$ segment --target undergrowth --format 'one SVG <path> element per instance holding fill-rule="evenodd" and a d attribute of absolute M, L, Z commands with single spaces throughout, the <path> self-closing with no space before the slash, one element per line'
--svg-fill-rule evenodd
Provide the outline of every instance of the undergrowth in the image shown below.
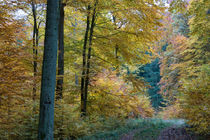
<path fill-rule="evenodd" d="M 127 120 L 126 123 L 125 123 L 121 125 L 116 129 L 117 128 L 113 128 L 107 131 L 104 131 L 98 132 L 93 135 L 86 136 L 79 139 L 80 140 L 117 140 L 122 138 L 125 134 L 129 134 L 133 135 L 133 139 L 140 140 L 152 140 L 156 138 L 157 138 L 160 133 L 160 131 L 175 124 L 171 122 L 165 122 L 159 119 L 129 119 L 131 120 Z"/>

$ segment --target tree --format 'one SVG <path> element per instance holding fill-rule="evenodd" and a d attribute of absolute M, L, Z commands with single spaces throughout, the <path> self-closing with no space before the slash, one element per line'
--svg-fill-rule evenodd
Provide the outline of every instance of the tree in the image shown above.
<path fill-rule="evenodd" d="M 64 12 L 65 2 L 64 4 L 62 0 L 60 0 L 60 5 L 59 12 L 60 10 L 59 26 L 59 33 L 58 38 L 59 36 L 58 43 L 58 51 L 59 49 L 58 54 L 58 75 L 56 91 L 57 93 L 56 99 L 62 99 L 63 87 L 64 70 Z"/>
<path fill-rule="evenodd" d="M 143 77 L 146 82 L 148 82 L 149 85 L 148 92 L 149 95 L 152 103 L 152 106 L 157 109 L 162 106 L 163 106 L 162 104 L 163 100 L 162 96 L 160 94 L 159 95 L 160 87 L 158 83 L 159 83 L 161 78 L 160 73 L 160 69 L 159 64 L 160 66 L 159 62 L 160 63 L 158 58 L 155 59 L 155 60 L 150 63 L 147 64 L 143 66 L 139 67 L 139 71 L 135 73 L 139 76 L 142 77 Z"/>
<path fill-rule="evenodd" d="M 86 28 L 85 34 L 83 47 L 82 62 L 83 60 L 82 64 L 82 68 L 81 83 L 81 112 L 82 114 L 80 115 L 85 115 L 86 113 L 86 105 L 85 105 L 86 103 L 84 90 L 85 88 L 85 84 L 86 68 L 85 70 L 86 64 L 86 51 L 88 39 L 89 28 L 90 28 L 89 26 L 90 22 L 89 24 L 90 20 L 90 5 L 88 5 L 87 13 Z"/>
<path fill-rule="evenodd" d="M 209 30 L 210 32 L 209 23 L 209 1 L 205 0 L 192 0 L 189 4 L 187 13 L 190 15 L 189 24 L 189 30 L 186 22 L 188 17 L 182 18 L 173 18 L 179 20 L 174 22 L 174 24 L 178 25 L 178 30 L 173 30 L 179 32 L 171 33 L 172 37 L 169 39 L 167 49 L 164 53 L 161 59 L 161 72 L 162 78 L 160 82 L 161 86 L 161 92 L 170 97 L 175 106 L 176 107 L 176 105 L 180 106 L 182 114 L 178 116 L 184 117 L 189 125 L 197 132 L 205 134 L 209 132 L 209 126 L 208 128 L 209 120 L 208 118 L 209 114 L 209 61 L 210 56 L 209 49 Z M 177 110 L 179 108 L 174 108 Z"/>
<path fill-rule="evenodd" d="M 39 120 L 38 139 L 41 140 L 53 140 L 54 115 L 54 97 L 56 78 L 56 71 L 57 51 L 58 35 L 58 31 L 59 5 L 59 1 L 57 0 L 48 0 L 47 2 L 47 6 L 46 27 L 45 31 L 44 52 L 43 60 L 42 73 L 41 91 L 40 100 L 40 111 Z"/>
<path fill-rule="evenodd" d="M 190 33 L 189 44 L 187 49 L 184 53 L 184 58 L 186 71 L 189 73 L 190 77 L 196 77 L 197 73 L 199 74 L 201 66 L 205 64 L 209 64 L 210 54 L 209 43 L 210 29 L 209 22 L 210 24 L 209 12 L 210 6 L 210 2 L 207 0 L 200 1 L 195 0 L 191 0 L 193 1 L 190 1 L 189 10 L 189 14 L 192 16 L 189 21 Z"/>
<path fill-rule="evenodd" d="M 209 94 L 210 86 L 209 87 L 210 75 L 210 51 L 209 47 L 210 39 L 209 41 L 210 31 L 210 24 L 209 26 L 210 20 L 209 16 L 210 2 L 207 0 L 191 0 L 189 7 L 189 13 L 191 17 L 189 21 L 190 29 L 190 35 L 187 47 L 182 54 L 183 58 L 183 62 L 177 66 L 183 70 L 180 73 L 182 77 L 180 81 L 184 84 L 180 90 L 183 93 L 184 97 L 183 115 L 185 119 L 189 120 L 188 123 L 193 126 L 194 130 L 197 132 L 207 134 L 209 133 L 209 121 L 208 116 L 210 115 L 209 110 L 210 106 L 209 102 L 210 98 Z"/>
<path fill-rule="evenodd" d="M 32 80 L 32 78 L 29 73 L 31 71 L 26 67 L 26 62 L 30 56 L 24 51 L 28 48 L 25 45 L 26 41 L 24 40 L 25 36 L 24 30 L 26 28 L 21 20 L 19 20 L 12 15 L 11 14 L 19 8 L 16 2 L 12 2 L 9 0 L 5 0 L 0 2 L 0 7 L 1 11 L 0 18 L 0 72 L 0 128 L 0 139 L 15 139 L 13 135 L 15 131 L 17 124 L 18 117 L 22 117 L 21 112 L 25 107 L 20 108 L 26 103 L 24 102 L 29 100 L 30 92 L 26 92 L 26 89 L 31 86 L 27 81 Z"/>
<path fill-rule="evenodd" d="M 37 49 L 39 40 L 39 35 L 37 21 L 37 14 L 34 0 L 31 1 L 32 11 L 34 24 L 33 27 L 33 60 L 34 58 L 33 63 L 33 71 L 34 75 L 33 86 L 33 100 L 35 100 L 37 88 L 36 85 L 37 80 L 36 82 L 37 74 L 37 63 L 38 51 L 38 47 Z"/>
<path fill-rule="evenodd" d="M 94 29 L 96 22 L 95 24 L 96 14 L 97 14 L 96 11 L 96 7 L 98 3 L 98 0 L 95 0 L 94 8 L 93 10 L 91 24 L 89 38 L 88 50 L 86 66 L 86 71 L 84 90 L 84 113 L 86 116 L 87 101 L 88 91 L 88 87 L 90 80 L 89 82 L 90 76 L 89 74 L 90 70 L 90 62 L 91 64 L 90 60 L 92 55 L 91 53 L 92 47 L 92 42 Z"/>
<path fill-rule="evenodd" d="M 153 3 L 148 4 L 147 2 L 137 0 L 130 3 L 127 0 L 118 2 L 116 1 L 103 2 L 105 1 L 98 1 L 96 10 L 94 5 L 97 1 L 89 1 L 87 2 L 91 7 L 90 15 L 92 15 L 92 19 L 89 19 L 91 22 L 90 32 L 88 37 L 89 39 L 88 50 L 88 54 L 85 53 L 87 49 L 83 49 L 83 66 L 81 84 L 81 89 L 83 89 L 83 82 L 85 85 L 84 92 L 84 98 L 86 98 L 88 91 L 88 86 L 90 83 L 91 76 L 96 67 L 98 68 L 98 65 L 108 65 L 103 63 L 109 63 L 109 67 L 114 67 L 115 64 L 118 71 L 119 69 L 119 65 L 126 63 L 133 64 L 139 61 L 144 61 L 144 63 L 148 62 L 149 55 L 143 54 L 147 51 L 150 51 L 150 45 L 153 41 L 157 39 L 156 36 L 157 35 L 155 31 L 160 24 L 159 19 L 162 17 L 158 14 L 162 9 Z M 81 99 L 83 99 L 83 90 L 81 90 Z M 83 75 L 86 75 L 85 82 L 83 80 Z M 82 9 L 88 13 L 88 8 Z M 84 65 L 86 65 L 86 74 L 84 71 Z M 115 22 L 112 21 L 112 17 L 115 17 Z M 97 20 L 95 20 L 95 15 L 97 12 Z M 81 107 L 84 108 L 83 101 L 82 102 Z M 111 17 L 107 16 L 111 13 Z M 148 26 L 143 26 L 147 23 Z M 84 62 L 84 60 L 87 56 L 87 58 Z M 86 29 L 86 34 L 88 34 Z M 125 10 L 125 6 L 127 10 Z M 137 12 L 133 12 L 136 10 Z M 86 41 L 85 39 L 84 45 Z M 135 6 L 140 5 L 137 7 Z M 89 24 L 86 25 L 89 26 Z M 94 32 L 94 34 L 91 33 Z"/>
<path fill-rule="evenodd" d="M 181 84 L 179 83 L 180 77 L 181 79 L 180 73 L 181 69 L 175 66 L 175 65 L 180 64 L 183 60 L 184 55 L 180 52 L 184 52 L 187 46 L 186 47 L 186 42 L 188 41 L 187 37 L 189 32 L 189 27 L 187 23 L 188 21 L 188 17 L 186 13 L 187 12 L 183 13 L 167 13 L 164 19 L 163 24 L 164 24 L 163 28 L 162 41 L 160 45 L 162 46 L 161 50 L 157 51 L 161 54 L 159 55 L 160 59 L 160 69 L 161 79 L 159 83 L 160 87 L 160 93 L 169 99 L 174 101 L 176 94 L 178 94 L 178 90 Z"/>

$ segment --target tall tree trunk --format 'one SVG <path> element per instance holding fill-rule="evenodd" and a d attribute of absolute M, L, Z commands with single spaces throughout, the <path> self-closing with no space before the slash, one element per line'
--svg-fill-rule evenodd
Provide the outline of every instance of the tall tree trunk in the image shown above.
<path fill-rule="evenodd" d="M 37 20 L 36 9 L 35 5 L 34 0 L 32 0 L 31 4 L 32 6 L 33 19 L 34 23 L 33 30 L 33 78 L 34 76 L 33 83 L 33 88 L 32 99 L 35 100 L 36 96 L 37 87 L 36 83 L 37 73 L 37 65 L 38 49 L 37 51 L 38 47 L 37 49 L 38 45 L 38 33 Z"/>
<path fill-rule="evenodd" d="M 10 137 L 11 133 L 11 127 L 10 127 L 12 122 L 11 121 L 11 105 L 12 107 L 11 102 L 11 96 L 8 95 L 7 102 L 7 126 L 8 124 L 7 128 L 8 126 L 7 133 L 7 139 L 10 140 L 11 138 L 10 139 L 11 135 Z"/>
<path fill-rule="evenodd" d="M 75 71 L 75 85 L 78 86 L 79 82 L 77 73 Z"/>
<path fill-rule="evenodd" d="M 63 87 L 64 71 L 64 16 L 65 18 L 64 8 L 66 4 L 62 2 L 64 1 L 63 0 L 59 0 L 59 9 L 60 15 L 59 20 L 59 24 L 58 41 L 58 51 L 59 49 L 58 56 L 58 74 L 56 90 L 56 100 L 59 100 L 63 98 Z M 63 140 L 63 120 L 64 120 L 63 116 L 64 112 L 62 106 L 63 105 L 59 106 L 61 110 L 62 114 L 61 113 L 60 120 L 61 120 L 59 124 L 58 125 L 59 128 L 58 133 L 59 140 Z"/>
<path fill-rule="evenodd" d="M 115 56 L 116 70 L 116 76 L 119 76 L 120 72 L 119 71 L 119 59 L 118 52 L 119 48 L 117 44 L 115 47 Z M 114 16 L 112 16 L 113 20 L 114 25 L 115 23 L 116 29 L 120 29 L 121 27 L 121 26 L 117 28 L 118 24 L 117 26 L 116 20 L 116 16 L 112 15 Z"/>
<path fill-rule="evenodd" d="M 119 62 L 118 49 L 119 49 L 117 45 L 116 45 L 115 49 L 115 53 L 116 65 L 116 76 L 119 76 L 120 75 L 119 66 Z"/>
<path fill-rule="evenodd" d="M 47 0 L 47 8 L 46 25 L 45 34 L 44 49 L 44 53 L 42 71 L 41 91 L 40 104 L 39 122 L 38 135 L 38 139 L 41 140 L 53 140 L 54 115 L 54 98 L 56 82 L 56 69 L 57 53 L 58 33 L 58 29 L 59 9 L 59 1 L 57 0 Z"/>
<path fill-rule="evenodd" d="M 88 56 L 87 60 L 86 71 L 85 83 L 84 96 L 85 96 L 84 99 L 84 106 L 85 112 L 84 110 L 84 115 L 86 115 L 87 107 L 87 101 L 88 91 L 89 79 L 90 63 L 91 56 L 92 42 L 93 34 L 95 23 L 96 12 L 96 8 L 98 0 L 96 0 L 94 6 L 94 8 L 92 18 L 90 31 L 89 40 Z"/>
<path fill-rule="evenodd" d="M 81 116 L 84 116 L 86 111 L 84 104 L 85 99 L 83 98 L 85 97 L 84 94 L 85 77 L 86 73 L 85 75 L 86 60 L 86 48 L 88 40 L 89 27 L 90 21 L 89 22 L 90 18 L 90 10 L 91 8 L 89 4 L 88 6 L 87 21 L 85 22 L 87 22 L 85 35 L 84 39 L 83 52 L 83 62 L 82 69 L 81 84 Z"/>
<path fill-rule="evenodd" d="M 64 68 L 64 11 L 65 3 L 62 3 L 62 0 L 60 0 L 60 10 L 59 27 L 59 32 L 58 37 L 59 35 L 58 46 L 59 51 L 58 54 L 58 75 L 56 91 L 57 95 L 56 93 L 56 98 L 57 100 L 62 99 L 63 93 L 63 84 Z"/>

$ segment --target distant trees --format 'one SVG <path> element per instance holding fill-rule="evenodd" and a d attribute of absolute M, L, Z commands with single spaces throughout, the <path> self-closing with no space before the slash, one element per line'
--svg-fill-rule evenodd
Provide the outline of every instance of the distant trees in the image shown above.
<path fill-rule="evenodd" d="M 210 106 L 209 100 L 210 100 L 209 92 L 210 90 L 210 72 L 209 74 L 210 68 L 210 51 L 209 46 L 210 42 L 209 38 L 210 34 L 210 18 L 209 16 L 210 2 L 206 0 L 202 1 L 194 0 L 190 1 L 189 10 L 190 15 L 192 16 L 189 21 L 190 35 L 187 47 L 183 54 L 183 62 L 178 65 L 182 70 L 180 74 L 182 76 L 181 80 L 183 83 L 183 87 L 179 90 L 184 93 L 184 99 L 183 104 L 186 106 L 183 106 L 183 116 L 188 120 L 190 125 L 194 126 L 194 130 L 199 133 L 208 134 L 210 130 L 209 127 L 210 122 L 208 118 L 210 114 L 209 110 Z M 195 114 L 192 112 L 196 112 Z"/>
<path fill-rule="evenodd" d="M 160 82 L 161 86 L 161 93 L 170 99 L 171 104 L 175 104 L 174 107 L 178 104 L 179 110 L 181 109 L 181 115 L 179 112 L 179 118 L 180 115 L 188 120 L 187 123 L 191 125 L 196 132 L 205 134 L 209 132 L 208 123 L 209 125 L 209 120 L 207 119 L 209 115 L 209 110 L 208 112 L 210 106 L 208 102 L 209 100 L 209 66 L 210 62 L 209 37 L 209 33 L 210 29 L 208 25 L 210 20 L 208 12 L 210 7 L 209 1 L 201 1 L 193 0 L 189 2 L 187 14 L 190 17 L 187 25 L 185 21 L 189 18 L 175 18 L 177 20 L 173 23 L 179 23 L 178 27 L 173 27 L 171 31 L 170 37 L 167 42 L 168 45 L 166 51 L 162 53 L 161 60 L 161 75 L 162 77 Z M 177 108 L 173 109 L 177 110 Z"/>
<path fill-rule="evenodd" d="M 140 67 L 139 67 L 138 71 L 134 72 L 136 73 L 138 77 L 142 78 L 143 77 L 145 81 L 148 85 L 148 89 L 147 91 L 150 97 L 151 103 L 152 101 L 152 106 L 157 109 L 158 109 L 163 106 L 163 98 L 161 94 L 159 93 L 160 89 L 160 87 L 159 83 L 161 78 L 160 73 L 160 69 L 159 65 L 160 62 L 158 58 L 154 59 L 156 60 L 151 61 L 153 62 L 147 64 Z"/>

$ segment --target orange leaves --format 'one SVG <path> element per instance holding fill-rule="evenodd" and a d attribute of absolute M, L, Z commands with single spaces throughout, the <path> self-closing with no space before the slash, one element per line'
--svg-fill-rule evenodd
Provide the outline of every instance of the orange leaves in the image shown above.
<path fill-rule="evenodd" d="M 188 46 L 187 42 L 188 42 L 187 38 L 183 36 L 179 35 L 177 35 L 172 38 L 169 43 L 170 43 L 168 47 L 167 45 L 167 51 L 163 53 L 163 57 L 161 59 L 160 72 L 162 76 L 160 83 L 162 85 L 161 87 L 161 91 L 159 92 L 163 93 L 168 96 L 173 98 L 173 96 L 179 91 L 177 91 L 179 86 L 180 88 L 180 84 L 179 82 L 182 77 L 186 74 L 186 64 L 184 63 L 185 51 Z"/>
<path fill-rule="evenodd" d="M 26 87 L 28 88 L 29 86 L 27 82 L 25 82 L 29 79 L 29 75 L 27 75 L 27 70 L 25 67 L 24 60 L 27 56 L 25 52 L 24 51 L 23 45 L 22 43 L 18 44 L 18 41 L 21 40 L 21 33 L 23 33 L 19 31 L 21 28 L 20 23 L 16 20 L 12 18 L 9 13 L 13 10 L 12 7 L 2 4 L 0 4 L 0 9 L 3 14 L 0 14 L 0 70 L 0 114 L 1 118 L 0 119 L 1 129 L 7 130 L 9 134 L 10 128 L 14 127 L 14 122 L 16 121 L 17 111 L 17 106 L 25 102 L 25 101 L 22 96 L 26 97 L 30 95 L 31 94 L 24 94 L 25 91 L 26 93 Z M 3 138 L 5 134 L 1 133 L 1 134 Z M 6 129 L 3 128 L 5 127 Z"/>

